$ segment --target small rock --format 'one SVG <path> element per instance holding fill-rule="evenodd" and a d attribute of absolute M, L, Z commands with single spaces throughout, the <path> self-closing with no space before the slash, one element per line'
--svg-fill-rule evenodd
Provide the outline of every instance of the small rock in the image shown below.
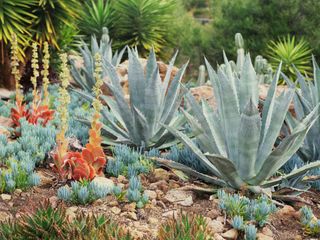
<path fill-rule="evenodd" d="M 220 221 L 216 220 L 212 220 L 208 222 L 208 227 L 212 229 L 215 233 L 222 233 L 224 230 L 224 226 Z"/>
<path fill-rule="evenodd" d="M 272 237 L 273 235 L 273 233 L 270 228 L 266 227 L 264 227 L 261 232 L 262 232 L 262 234 Z"/>
<path fill-rule="evenodd" d="M 296 215 L 296 211 L 293 207 L 289 205 L 285 205 L 284 207 L 280 209 L 277 213 L 280 215 L 294 216 Z"/>
<path fill-rule="evenodd" d="M 168 183 L 164 180 L 160 180 L 160 181 L 153 183 L 150 184 L 149 187 L 150 190 L 155 190 L 159 189 L 163 191 L 166 191 L 168 188 Z"/>
<path fill-rule="evenodd" d="M 110 201 L 108 205 L 111 206 L 118 206 L 119 205 L 118 201 L 111 201 L 111 203 Z"/>
<path fill-rule="evenodd" d="M 14 194 L 16 195 L 20 195 L 22 192 L 22 190 L 18 188 L 14 190 Z"/>
<path fill-rule="evenodd" d="M 123 175 L 119 175 L 117 179 L 118 183 L 122 183 L 127 184 L 128 183 L 128 179 L 124 176 Z"/>
<path fill-rule="evenodd" d="M 136 213 L 132 212 L 127 212 L 127 216 L 131 219 L 135 221 L 139 220 L 138 219 Z"/>
<path fill-rule="evenodd" d="M 170 173 L 167 171 L 161 168 L 158 168 L 153 171 L 153 175 L 156 181 L 163 180 L 168 181 L 170 177 Z"/>
<path fill-rule="evenodd" d="M 260 240 L 274 240 L 273 237 L 271 237 L 262 233 L 258 233 L 257 235 L 257 239 Z"/>
<path fill-rule="evenodd" d="M 121 213 L 121 209 L 117 207 L 112 207 L 110 210 L 116 215 L 120 214 Z"/>
<path fill-rule="evenodd" d="M 225 218 L 221 216 L 219 216 L 215 219 L 218 221 L 223 222 L 221 223 L 225 222 Z"/>
<path fill-rule="evenodd" d="M 136 208 L 136 204 L 134 201 L 133 203 L 127 204 L 123 207 L 123 211 L 131 212 L 135 212 Z"/>
<path fill-rule="evenodd" d="M 48 185 L 52 186 L 53 180 L 53 178 L 49 176 L 48 175 L 45 171 L 39 170 L 41 171 L 37 171 L 37 173 L 40 177 L 40 186 L 44 186 Z"/>
<path fill-rule="evenodd" d="M 177 210 L 172 210 L 167 212 L 166 212 L 162 214 L 163 217 L 172 218 L 177 218 L 179 214 L 179 211 Z"/>
<path fill-rule="evenodd" d="M 217 209 L 213 209 L 209 211 L 206 215 L 212 219 L 216 219 L 217 217 L 221 215 L 221 212 Z"/>
<path fill-rule="evenodd" d="M 67 208 L 66 211 L 66 215 L 67 215 L 69 220 L 72 221 L 74 218 L 75 220 L 76 215 L 77 214 L 75 214 L 78 209 L 78 207 L 74 206 Z"/>
<path fill-rule="evenodd" d="M 173 189 L 169 191 L 168 191 L 166 195 L 164 197 L 165 200 L 171 203 L 176 203 L 183 206 L 190 206 L 194 203 L 193 202 L 192 192 L 188 191 L 181 190 L 177 189 Z"/>
<path fill-rule="evenodd" d="M 53 196 L 49 198 L 49 201 L 52 207 L 55 208 L 57 206 L 58 202 L 58 200 L 59 200 L 57 196 Z"/>
<path fill-rule="evenodd" d="M 101 206 L 103 204 L 103 200 L 101 199 L 96 199 L 98 200 L 94 201 L 92 205 L 95 206 Z"/>
<path fill-rule="evenodd" d="M 144 193 L 145 194 L 149 197 L 150 200 L 156 199 L 157 197 L 157 193 L 155 191 L 149 190 L 145 190 Z"/>
<path fill-rule="evenodd" d="M 0 222 L 5 221 L 9 219 L 10 219 L 11 215 L 8 213 L 0 211 Z"/>
<path fill-rule="evenodd" d="M 231 229 L 226 232 L 221 234 L 222 237 L 228 240 L 233 240 L 237 239 L 238 235 L 238 231 L 235 229 Z"/>
<path fill-rule="evenodd" d="M 93 182 L 100 186 L 110 188 L 108 189 L 112 189 L 114 185 L 113 181 L 105 177 L 95 177 L 92 182 Z"/>
<path fill-rule="evenodd" d="M 11 207 L 13 207 L 14 203 L 11 201 L 12 202 L 8 202 L 8 205 Z"/>
<path fill-rule="evenodd" d="M 12 197 L 10 196 L 12 195 L 6 194 L 2 194 L 0 195 L 2 200 L 5 201 L 10 201 Z"/>
<path fill-rule="evenodd" d="M 225 240 L 225 238 L 224 238 L 220 235 L 217 233 L 215 233 L 214 236 L 214 240 Z"/>
<path fill-rule="evenodd" d="M 157 225 L 159 223 L 159 219 L 153 217 L 149 217 L 148 219 L 148 223 L 152 225 Z"/>

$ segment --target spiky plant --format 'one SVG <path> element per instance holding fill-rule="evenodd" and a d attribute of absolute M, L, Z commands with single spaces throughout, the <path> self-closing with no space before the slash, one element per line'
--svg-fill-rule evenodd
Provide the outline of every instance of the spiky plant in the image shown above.
<path fill-rule="evenodd" d="M 102 30 L 102 36 L 99 44 L 97 39 L 95 35 L 91 35 L 91 50 L 86 43 L 82 42 L 82 44 L 79 48 L 83 62 L 83 66 L 79 67 L 74 59 L 71 59 L 71 73 L 73 78 L 80 87 L 87 92 L 90 93 L 92 89 L 95 84 L 95 75 L 94 77 L 95 63 L 94 57 L 98 52 L 102 58 L 102 63 L 104 67 L 107 62 L 111 62 L 116 67 L 121 61 L 125 49 L 119 52 L 117 50 L 113 55 L 112 50 L 112 43 L 110 39 L 108 30 L 105 26 Z M 107 77 L 107 71 L 103 68 L 101 77 L 104 82 Z"/>
<path fill-rule="evenodd" d="M 129 60 L 128 75 L 130 99 L 128 104 L 124 94 L 115 67 L 107 61 L 105 66 L 112 82 L 107 84 L 114 97 L 102 96 L 108 107 L 104 106 L 102 111 L 102 115 L 108 124 L 102 126 L 102 134 L 104 138 L 104 143 L 111 145 L 126 144 L 136 147 L 143 147 L 147 148 L 158 147 L 168 147 L 176 142 L 173 135 L 166 130 L 162 123 L 179 128 L 184 122 L 184 118 L 177 114 L 182 98 L 183 94 L 180 87 L 180 83 L 186 68 L 187 64 L 183 65 L 174 78 L 170 80 L 172 70 L 176 55 L 172 59 L 169 66 L 164 81 L 161 80 L 157 63 L 154 51 L 152 50 L 148 59 L 145 72 L 137 56 L 129 48 Z M 83 96 L 89 99 L 92 99 L 88 93 L 78 92 Z"/>
<path fill-rule="evenodd" d="M 111 6 L 114 8 L 117 19 L 114 23 L 114 34 L 117 40 L 117 46 L 121 48 L 126 46 L 133 47 L 137 47 L 142 56 L 146 56 L 153 47 L 157 53 L 161 53 L 160 51 L 164 46 L 168 46 L 171 40 L 167 30 L 172 22 L 173 14 L 175 6 L 175 1 L 169 0 L 118 0 Z"/>
<path fill-rule="evenodd" d="M 315 108 L 319 105 L 320 101 L 320 70 L 318 64 L 313 56 L 313 74 L 314 78 L 313 81 L 307 81 L 301 72 L 296 72 L 297 76 L 296 82 L 300 85 L 300 89 L 297 90 L 294 99 L 293 104 L 294 102 L 295 118 L 289 112 L 286 119 L 287 125 L 289 129 L 289 132 L 292 132 L 299 122 L 303 119 Z M 301 159 L 305 162 L 311 162 L 315 161 L 320 160 L 320 150 L 318 149 L 320 144 L 320 121 L 318 118 L 317 120 L 308 133 L 305 138 L 304 143 L 299 149 L 297 153 Z M 294 88 L 294 84 L 286 77 L 287 83 Z M 317 110 L 317 114 L 319 114 L 319 110 Z"/>
<path fill-rule="evenodd" d="M 236 189 L 247 188 L 254 192 L 261 192 L 265 188 L 277 185 L 284 179 L 288 179 L 303 174 L 313 168 L 320 166 L 320 161 L 307 165 L 288 174 L 275 179 L 269 180 L 290 158 L 300 147 L 308 131 L 316 120 L 317 116 L 317 108 L 313 109 L 309 115 L 297 124 L 290 135 L 283 139 L 279 145 L 275 146 L 289 106 L 294 94 L 294 87 L 283 92 L 280 96 L 276 96 L 276 88 L 280 74 L 281 64 L 279 67 L 270 86 L 267 97 L 263 104 L 263 111 L 261 117 L 258 110 L 259 95 L 257 78 L 249 55 L 246 55 L 239 79 L 233 72 L 230 64 L 226 58 L 224 69 L 218 68 L 217 74 L 207 61 L 208 72 L 212 83 L 217 104 L 217 109 L 212 109 L 206 102 L 202 102 L 202 107 L 197 104 L 193 96 L 189 93 L 185 96 L 191 107 L 192 115 L 185 111 L 184 113 L 199 144 L 199 148 L 183 133 L 167 125 L 168 130 L 174 134 L 198 156 L 208 168 L 213 175 L 224 181 L 218 182 L 212 178 L 213 183 L 226 184 Z"/>
<path fill-rule="evenodd" d="M 130 233 L 116 223 L 102 215 L 100 216 L 87 216 L 81 215 L 77 217 L 74 223 L 74 230 L 71 232 L 70 237 L 77 240 L 97 240 L 101 239 L 108 240 L 115 240 L 113 239 L 122 240 L 134 240 Z"/>
<path fill-rule="evenodd" d="M 19 235 L 25 239 L 45 239 L 52 240 L 57 238 L 60 239 L 67 239 L 68 234 L 69 230 L 69 227 L 67 223 L 67 216 L 65 210 L 61 208 L 53 208 L 50 203 L 46 202 L 39 207 L 33 215 L 23 215 L 19 221 L 17 227 L 17 231 Z"/>
<path fill-rule="evenodd" d="M 90 0 L 85 2 L 84 8 L 82 12 L 81 11 L 81 16 L 77 24 L 80 30 L 80 34 L 84 35 L 86 39 L 87 38 L 91 38 L 89 37 L 94 34 L 99 39 L 101 38 L 104 33 L 103 28 L 109 28 L 112 24 L 112 10 L 110 6 L 110 1 L 106 0 Z"/>
<path fill-rule="evenodd" d="M 183 240 L 187 239 L 202 240 L 207 240 L 214 239 L 213 234 L 209 229 L 206 221 L 203 217 L 199 215 L 199 216 L 191 214 L 182 214 L 178 218 L 170 219 L 168 220 L 160 226 L 158 234 L 158 240 Z"/>
<path fill-rule="evenodd" d="M 312 50 L 309 46 L 308 42 L 303 39 L 296 41 L 295 36 L 290 37 L 290 34 L 285 38 L 279 38 L 278 41 L 271 41 L 268 47 L 268 55 L 270 63 L 273 69 L 277 68 L 281 61 L 283 65 L 282 72 L 286 74 L 290 79 L 294 79 L 295 75 L 295 68 L 297 68 L 301 73 L 305 75 L 311 76 L 311 70 L 312 70 L 310 62 L 311 62 L 311 54 Z"/>

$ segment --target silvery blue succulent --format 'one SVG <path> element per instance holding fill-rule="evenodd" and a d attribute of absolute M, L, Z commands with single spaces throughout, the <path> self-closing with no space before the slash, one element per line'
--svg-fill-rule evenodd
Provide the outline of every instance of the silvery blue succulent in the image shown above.
<path fill-rule="evenodd" d="M 243 218 L 244 217 L 240 216 L 237 215 L 233 217 L 231 221 L 231 224 L 233 228 L 238 230 L 242 230 L 244 223 Z"/>
<path fill-rule="evenodd" d="M 257 238 L 257 228 L 253 225 L 249 224 L 251 225 L 247 225 L 245 228 L 245 240 L 256 240 Z"/>
<path fill-rule="evenodd" d="M 65 186 L 61 187 L 60 187 L 57 192 L 57 197 L 62 200 L 67 202 L 71 201 L 72 196 L 72 192 L 70 191 L 69 187 Z"/>
<path fill-rule="evenodd" d="M 130 202 L 139 202 L 141 198 L 141 194 L 139 190 L 137 189 L 133 189 L 129 188 L 127 192 L 127 197 Z"/>
<path fill-rule="evenodd" d="M 80 203 L 85 204 L 86 204 L 89 199 L 90 194 L 87 187 L 85 186 L 81 186 L 78 191 L 77 193 L 77 197 Z"/>
<path fill-rule="evenodd" d="M 32 173 L 30 176 L 29 174 L 28 181 L 31 186 L 36 186 L 40 184 L 41 180 L 39 175 L 35 173 Z"/>
<path fill-rule="evenodd" d="M 197 173 L 192 169 L 177 165 L 176 168 L 192 173 L 202 179 L 221 186 L 230 186 L 238 190 L 244 187 L 255 193 L 263 193 L 265 188 L 270 188 L 278 185 L 285 179 L 291 179 L 297 176 L 302 175 L 312 169 L 320 166 L 320 161 L 314 162 L 285 175 L 271 179 L 301 146 L 306 135 L 317 119 L 318 107 L 312 108 L 309 114 L 302 120 L 298 122 L 295 128 L 278 145 L 278 138 L 291 102 L 294 96 L 295 89 L 290 87 L 277 97 L 276 90 L 280 74 L 281 64 L 276 72 L 263 105 L 263 110 L 261 116 L 258 109 L 259 97 L 259 84 L 256 73 L 251 63 L 250 54 L 245 57 L 240 75 L 236 74 L 225 56 L 225 67 L 218 67 L 217 73 L 208 62 L 206 62 L 209 76 L 212 83 L 214 95 L 217 103 L 217 108 L 210 107 L 208 103 L 203 100 L 200 106 L 190 92 L 186 94 L 187 101 L 190 106 L 190 111 L 183 111 L 192 129 L 192 134 L 198 142 L 199 148 L 187 135 L 171 126 L 167 126 L 168 130 L 174 134 L 198 156 L 214 177 Z"/>
<path fill-rule="evenodd" d="M 5 181 L 5 188 L 7 192 L 11 192 L 15 189 L 16 185 L 15 181 L 13 179 L 9 179 Z"/>
<path fill-rule="evenodd" d="M 120 196 L 122 192 L 122 188 L 119 186 L 114 185 L 112 189 L 113 194 L 118 197 L 119 196 Z"/>
<path fill-rule="evenodd" d="M 110 145 L 126 144 L 135 147 L 142 147 L 147 149 L 154 148 L 165 148 L 169 147 L 177 142 L 175 138 L 163 125 L 164 124 L 174 127 L 179 128 L 185 123 L 185 119 L 178 112 L 183 95 L 180 86 L 180 82 L 186 69 L 186 64 L 182 67 L 171 81 L 171 75 L 176 55 L 173 58 L 170 63 L 165 77 L 163 81 L 161 80 L 158 65 L 156 59 L 155 52 L 151 50 L 146 66 L 146 71 L 143 67 L 136 54 L 128 48 L 129 61 L 128 72 L 129 91 L 130 97 L 128 104 L 122 88 L 121 81 L 114 66 L 108 61 L 103 64 L 104 70 L 106 70 L 111 82 L 106 83 L 113 96 L 101 96 L 107 105 L 103 108 L 102 113 L 103 117 L 108 124 L 102 126 L 102 134 L 104 139 L 104 143 Z M 86 98 L 92 100 L 93 97 L 86 93 L 78 91 L 76 92 Z"/>
<path fill-rule="evenodd" d="M 140 191 L 142 188 L 142 186 L 139 178 L 140 177 L 134 176 L 130 178 L 129 181 L 129 189 L 135 190 L 136 189 Z"/>

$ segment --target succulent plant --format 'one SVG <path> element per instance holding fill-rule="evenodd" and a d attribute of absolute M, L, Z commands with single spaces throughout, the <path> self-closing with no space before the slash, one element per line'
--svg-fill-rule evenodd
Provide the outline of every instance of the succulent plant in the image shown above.
<path fill-rule="evenodd" d="M 183 93 L 180 89 L 180 83 L 186 68 L 186 64 L 181 68 L 174 78 L 170 81 L 173 66 L 176 56 L 176 54 L 171 61 L 166 74 L 165 79 L 161 81 L 158 67 L 154 51 L 152 49 L 147 62 L 145 72 L 141 63 L 135 53 L 128 49 L 129 55 L 129 60 L 128 75 L 130 99 L 129 104 L 127 103 L 115 68 L 112 64 L 108 62 L 104 65 L 110 78 L 111 82 L 107 84 L 115 99 L 109 96 L 102 96 L 103 100 L 107 103 L 108 107 L 104 106 L 102 114 L 105 119 L 109 124 L 102 127 L 102 134 L 104 138 L 104 143 L 111 145 L 126 144 L 135 147 L 142 147 L 146 149 L 153 148 L 164 148 L 174 144 L 175 138 L 171 133 L 166 130 L 162 124 L 173 126 L 177 128 L 181 127 L 184 122 L 184 117 L 177 113 L 182 99 Z M 89 94 L 77 91 L 78 93 L 87 98 L 92 99 Z"/>
<path fill-rule="evenodd" d="M 147 152 L 143 155 L 131 148 L 125 145 L 118 145 L 113 148 L 114 158 L 112 159 L 108 159 L 107 167 L 106 168 L 106 172 L 111 175 L 117 177 L 120 175 L 126 176 L 130 178 L 134 176 L 137 176 L 142 173 L 148 173 L 153 167 L 152 162 L 147 158 L 149 153 Z M 159 153 L 151 153 L 156 155 Z"/>
<path fill-rule="evenodd" d="M 102 215 L 98 216 L 91 215 L 87 216 L 82 215 L 78 216 L 73 224 L 73 229 L 69 236 L 74 239 L 79 240 L 99 240 L 97 239 L 112 240 L 116 239 L 119 240 L 133 240 L 133 238 L 128 231 L 123 228 L 116 223 Z"/>
<path fill-rule="evenodd" d="M 250 224 L 246 226 L 245 230 L 245 234 L 244 239 L 247 240 L 256 240 L 257 238 L 257 228 L 253 225 Z"/>
<path fill-rule="evenodd" d="M 296 71 L 297 77 L 297 82 L 300 86 L 300 90 L 298 88 L 294 97 L 294 106 L 296 117 L 293 117 L 289 112 L 287 115 L 286 122 L 289 129 L 288 130 L 287 134 L 293 131 L 293 130 L 299 123 L 303 119 L 310 113 L 313 109 L 318 107 L 320 102 L 320 70 L 318 64 L 313 56 L 313 62 L 314 80 L 312 81 L 306 80 L 304 76 L 300 72 Z M 310 129 L 305 138 L 304 143 L 299 149 L 297 153 L 301 159 L 305 162 L 311 162 L 316 161 L 320 159 L 320 151 L 318 147 L 320 143 L 320 121 L 318 118 L 315 123 Z M 294 83 L 285 76 L 284 77 L 289 85 L 290 86 L 295 87 Z M 319 109 L 317 109 L 316 114 L 319 114 Z"/>
<path fill-rule="evenodd" d="M 192 129 L 194 135 L 200 147 L 196 146 L 187 135 L 170 126 L 166 126 L 168 130 L 174 134 L 199 157 L 213 175 L 221 179 L 228 185 L 236 189 L 247 188 L 253 192 L 264 192 L 263 188 L 275 186 L 281 183 L 285 179 L 289 179 L 304 174 L 309 170 L 320 166 L 320 161 L 307 165 L 279 178 L 269 180 L 290 158 L 300 147 L 308 131 L 317 118 L 317 108 L 313 109 L 307 117 L 298 123 L 290 135 L 283 139 L 279 145 L 274 147 L 282 126 L 291 101 L 294 94 L 294 89 L 290 88 L 277 97 L 276 88 L 280 73 L 280 66 L 269 89 L 267 97 L 263 104 L 262 116 L 260 116 L 258 109 L 259 94 L 257 77 L 248 54 L 244 62 L 240 77 L 235 76 L 227 59 L 225 59 L 225 69 L 218 68 L 217 74 L 207 61 L 207 66 L 217 103 L 217 110 L 210 107 L 206 102 L 202 102 L 202 107 L 198 105 L 191 93 L 187 93 L 186 97 L 191 107 L 192 115 L 187 112 L 183 111 Z M 213 178 L 211 182 L 218 183 Z"/>
<path fill-rule="evenodd" d="M 98 52 L 102 57 L 103 66 L 106 62 L 110 62 L 112 65 L 116 66 L 120 63 L 125 49 L 124 49 L 118 53 L 112 54 L 112 45 L 111 41 L 109 37 L 108 29 L 104 27 L 102 36 L 100 42 L 99 46 L 96 36 L 93 35 L 91 38 L 91 51 L 86 43 L 82 42 L 82 46 L 79 49 L 81 53 L 83 61 L 83 65 L 79 69 L 76 62 L 74 59 L 71 59 L 71 73 L 74 79 L 79 86 L 84 90 L 89 93 L 91 93 L 91 91 L 96 82 L 94 74 L 95 65 L 94 61 L 94 57 Z M 107 76 L 107 72 L 108 71 L 104 70 L 101 76 L 104 81 Z"/>
<path fill-rule="evenodd" d="M 224 211 L 228 217 L 232 219 L 231 223 L 234 228 L 240 230 L 244 230 L 248 222 L 254 223 L 260 227 L 262 227 L 266 224 L 268 219 L 271 214 L 277 211 L 275 204 L 267 197 L 263 195 L 255 199 L 250 200 L 249 198 L 235 194 L 227 194 L 222 190 L 218 190 L 219 205 L 220 209 Z"/>
<path fill-rule="evenodd" d="M 74 181 L 72 182 L 71 183 L 71 188 L 68 186 L 64 186 L 59 188 L 57 192 L 57 194 L 58 198 L 66 202 L 69 202 L 77 204 L 85 204 L 90 203 L 98 199 L 106 197 L 111 191 L 111 189 L 109 189 L 94 182 L 83 181 L 79 182 L 78 181 Z"/>
<path fill-rule="evenodd" d="M 306 233 L 313 236 L 320 236 L 320 219 L 318 219 L 315 217 L 311 208 L 306 206 L 303 206 L 300 210 L 300 221 Z"/>
<path fill-rule="evenodd" d="M 234 229 L 238 230 L 242 230 L 244 225 L 243 217 L 241 216 L 239 216 L 237 215 L 233 217 L 231 221 L 231 224 Z"/>
<path fill-rule="evenodd" d="M 213 233 L 208 227 L 205 218 L 200 215 L 185 214 L 181 214 L 178 218 L 171 218 L 164 223 L 159 227 L 158 236 L 158 240 L 183 240 L 187 239 L 202 240 L 206 239 L 210 240 L 214 240 Z"/>

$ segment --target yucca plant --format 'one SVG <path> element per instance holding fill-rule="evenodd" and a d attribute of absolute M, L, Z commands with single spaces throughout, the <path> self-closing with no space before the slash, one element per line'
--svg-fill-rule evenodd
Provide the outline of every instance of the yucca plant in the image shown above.
<path fill-rule="evenodd" d="M 79 10 L 81 6 L 78 0 L 73 0 L 38 0 L 37 3 L 38 6 L 33 9 L 32 13 L 37 17 L 31 26 L 34 31 L 34 39 L 41 44 L 46 41 L 55 47 L 60 48 L 59 47 L 57 42 L 60 24 L 72 26 L 74 24 L 74 20 L 79 17 L 78 8 Z"/>
<path fill-rule="evenodd" d="M 137 47 L 142 56 L 147 55 L 150 49 L 154 48 L 157 53 L 171 41 L 168 32 L 172 23 L 175 1 L 171 0 L 118 0 L 113 3 L 112 8 L 114 9 L 116 21 L 114 23 L 114 34 L 117 41 L 117 47 L 123 48 L 127 45 L 131 47 Z"/>
<path fill-rule="evenodd" d="M 92 89 L 95 84 L 94 70 L 95 68 L 94 57 L 98 52 L 102 58 L 102 64 L 106 66 L 106 62 L 111 62 L 113 66 L 117 66 L 121 61 L 125 49 L 119 52 L 117 50 L 113 55 L 112 50 L 112 43 L 109 36 L 109 32 L 107 28 L 103 28 L 103 34 L 99 44 L 97 39 L 95 35 L 91 35 L 91 50 L 86 43 L 82 42 L 82 46 L 79 49 L 81 53 L 81 56 L 83 60 L 83 66 L 79 67 L 74 59 L 71 60 L 71 73 L 74 79 L 79 86 L 85 91 L 90 93 Z M 101 76 L 104 81 L 107 77 L 107 72 L 105 68 L 104 68 Z"/>
<path fill-rule="evenodd" d="M 290 133 L 298 125 L 300 121 L 306 117 L 310 112 L 319 105 L 320 101 L 320 70 L 314 56 L 312 60 L 313 64 L 313 81 L 307 81 L 305 77 L 299 72 L 297 72 L 297 78 L 296 82 L 300 85 L 300 89 L 297 90 L 294 99 L 293 104 L 294 102 L 295 117 L 292 116 L 292 114 L 288 113 L 286 121 Z M 306 136 L 304 143 L 299 149 L 297 153 L 301 159 L 305 162 L 311 162 L 315 161 L 320 160 L 320 150 L 318 149 L 320 145 L 320 120 L 318 119 L 312 127 Z M 288 84 L 294 87 L 294 83 L 285 77 Z M 319 114 L 319 110 L 317 110 L 317 114 Z"/>
<path fill-rule="evenodd" d="M 77 24 L 80 30 L 80 34 L 85 36 L 85 39 L 90 37 L 90 36 L 94 34 L 99 41 L 103 34 L 103 28 L 110 28 L 112 23 L 111 19 L 112 15 L 112 10 L 110 6 L 110 4 L 108 0 L 88 0 L 90 1 L 85 1 L 84 8 L 82 12 L 81 11 L 81 16 Z"/>
<path fill-rule="evenodd" d="M 111 80 L 111 83 L 106 83 L 114 97 L 106 96 L 101 96 L 108 106 L 103 106 L 102 115 L 108 125 L 103 125 L 101 134 L 104 138 L 104 143 L 111 145 L 126 144 L 135 147 L 155 148 L 163 147 L 169 147 L 175 143 L 175 137 L 164 128 L 163 123 L 176 128 L 180 128 L 185 121 L 182 115 L 176 114 L 181 103 L 183 92 L 180 87 L 180 82 L 184 74 L 187 64 L 183 65 L 174 78 L 170 81 L 173 65 L 177 54 L 172 58 L 165 77 L 163 81 L 161 80 L 154 50 L 151 50 L 146 66 L 145 71 L 137 56 L 132 50 L 128 49 L 129 57 L 128 75 L 130 99 L 128 105 L 115 68 L 110 62 L 106 61 L 104 66 Z M 77 92 L 88 99 L 93 99 L 90 95 L 83 92 Z"/>
<path fill-rule="evenodd" d="M 188 136 L 172 127 L 167 126 L 168 130 L 174 134 L 198 156 L 208 168 L 214 176 L 222 179 L 224 183 L 236 189 L 246 188 L 254 192 L 263 192 L 263 188 L 278 185 L 284 179 L 288 179 L 304 173 L 313 168 L 320 166 L 320 161 L 316 162 L 293 171 L 289 174 L 275 179 L 269 180 L 289 159 L 300 147 L 306 134 L 317 118 L 318 106 L 297 125 L 288 136 L 283 139 L 279 145 L 275 146 L 278 137 L 291 101 L 294 95 L 294 87 L 283 92 L 280 96 L 276 96 L 276 88 L 280 73 L 281 65 L 279 66 L 264 102 L 262 116 L 260 116 L 258 109 L 259 94 L 257 77 L 251 62 L 250 56 L 246 55 L 239 79 L 231 70 L 231 66 L 226 58 L 224 70 L 219 67 L 216 73 L 207 61 L 208 72 L 212 83 L 217 104 L 217 109 L 210 108 L 206 102 L 202 102 L 202 108 L 197 104 L 193 96 L 189 93 L 185 96 L 191 107 L 192 115 L 187 112 L 183 111 L 191 127 L 193 133 L 200 147 L 198 148 Z M 198 177 L 204 177 L 202 173 Z M 206 180 L 210 179 L 205 175 Z"/>
<path fill-rule="evenodd" d="M 291 79 L 295 78 L 296 67 L 302 74 L 306 75 L 311 76 L 311 72 L 312 68 L 310 62 L 311 64 L 311 53 L 312 49 L 310 48 L 308 43 L 303 38 L 296 42 L 295 36 L 290 37 L 290 34 L 285 38 L 279 38 L 278 41 L 271 41 L 268 47 L 268 57 L 271 65 L 273 69 L 277 68 L 280 62 L 283 64 L 282 71 L 284 73 Z"/>

